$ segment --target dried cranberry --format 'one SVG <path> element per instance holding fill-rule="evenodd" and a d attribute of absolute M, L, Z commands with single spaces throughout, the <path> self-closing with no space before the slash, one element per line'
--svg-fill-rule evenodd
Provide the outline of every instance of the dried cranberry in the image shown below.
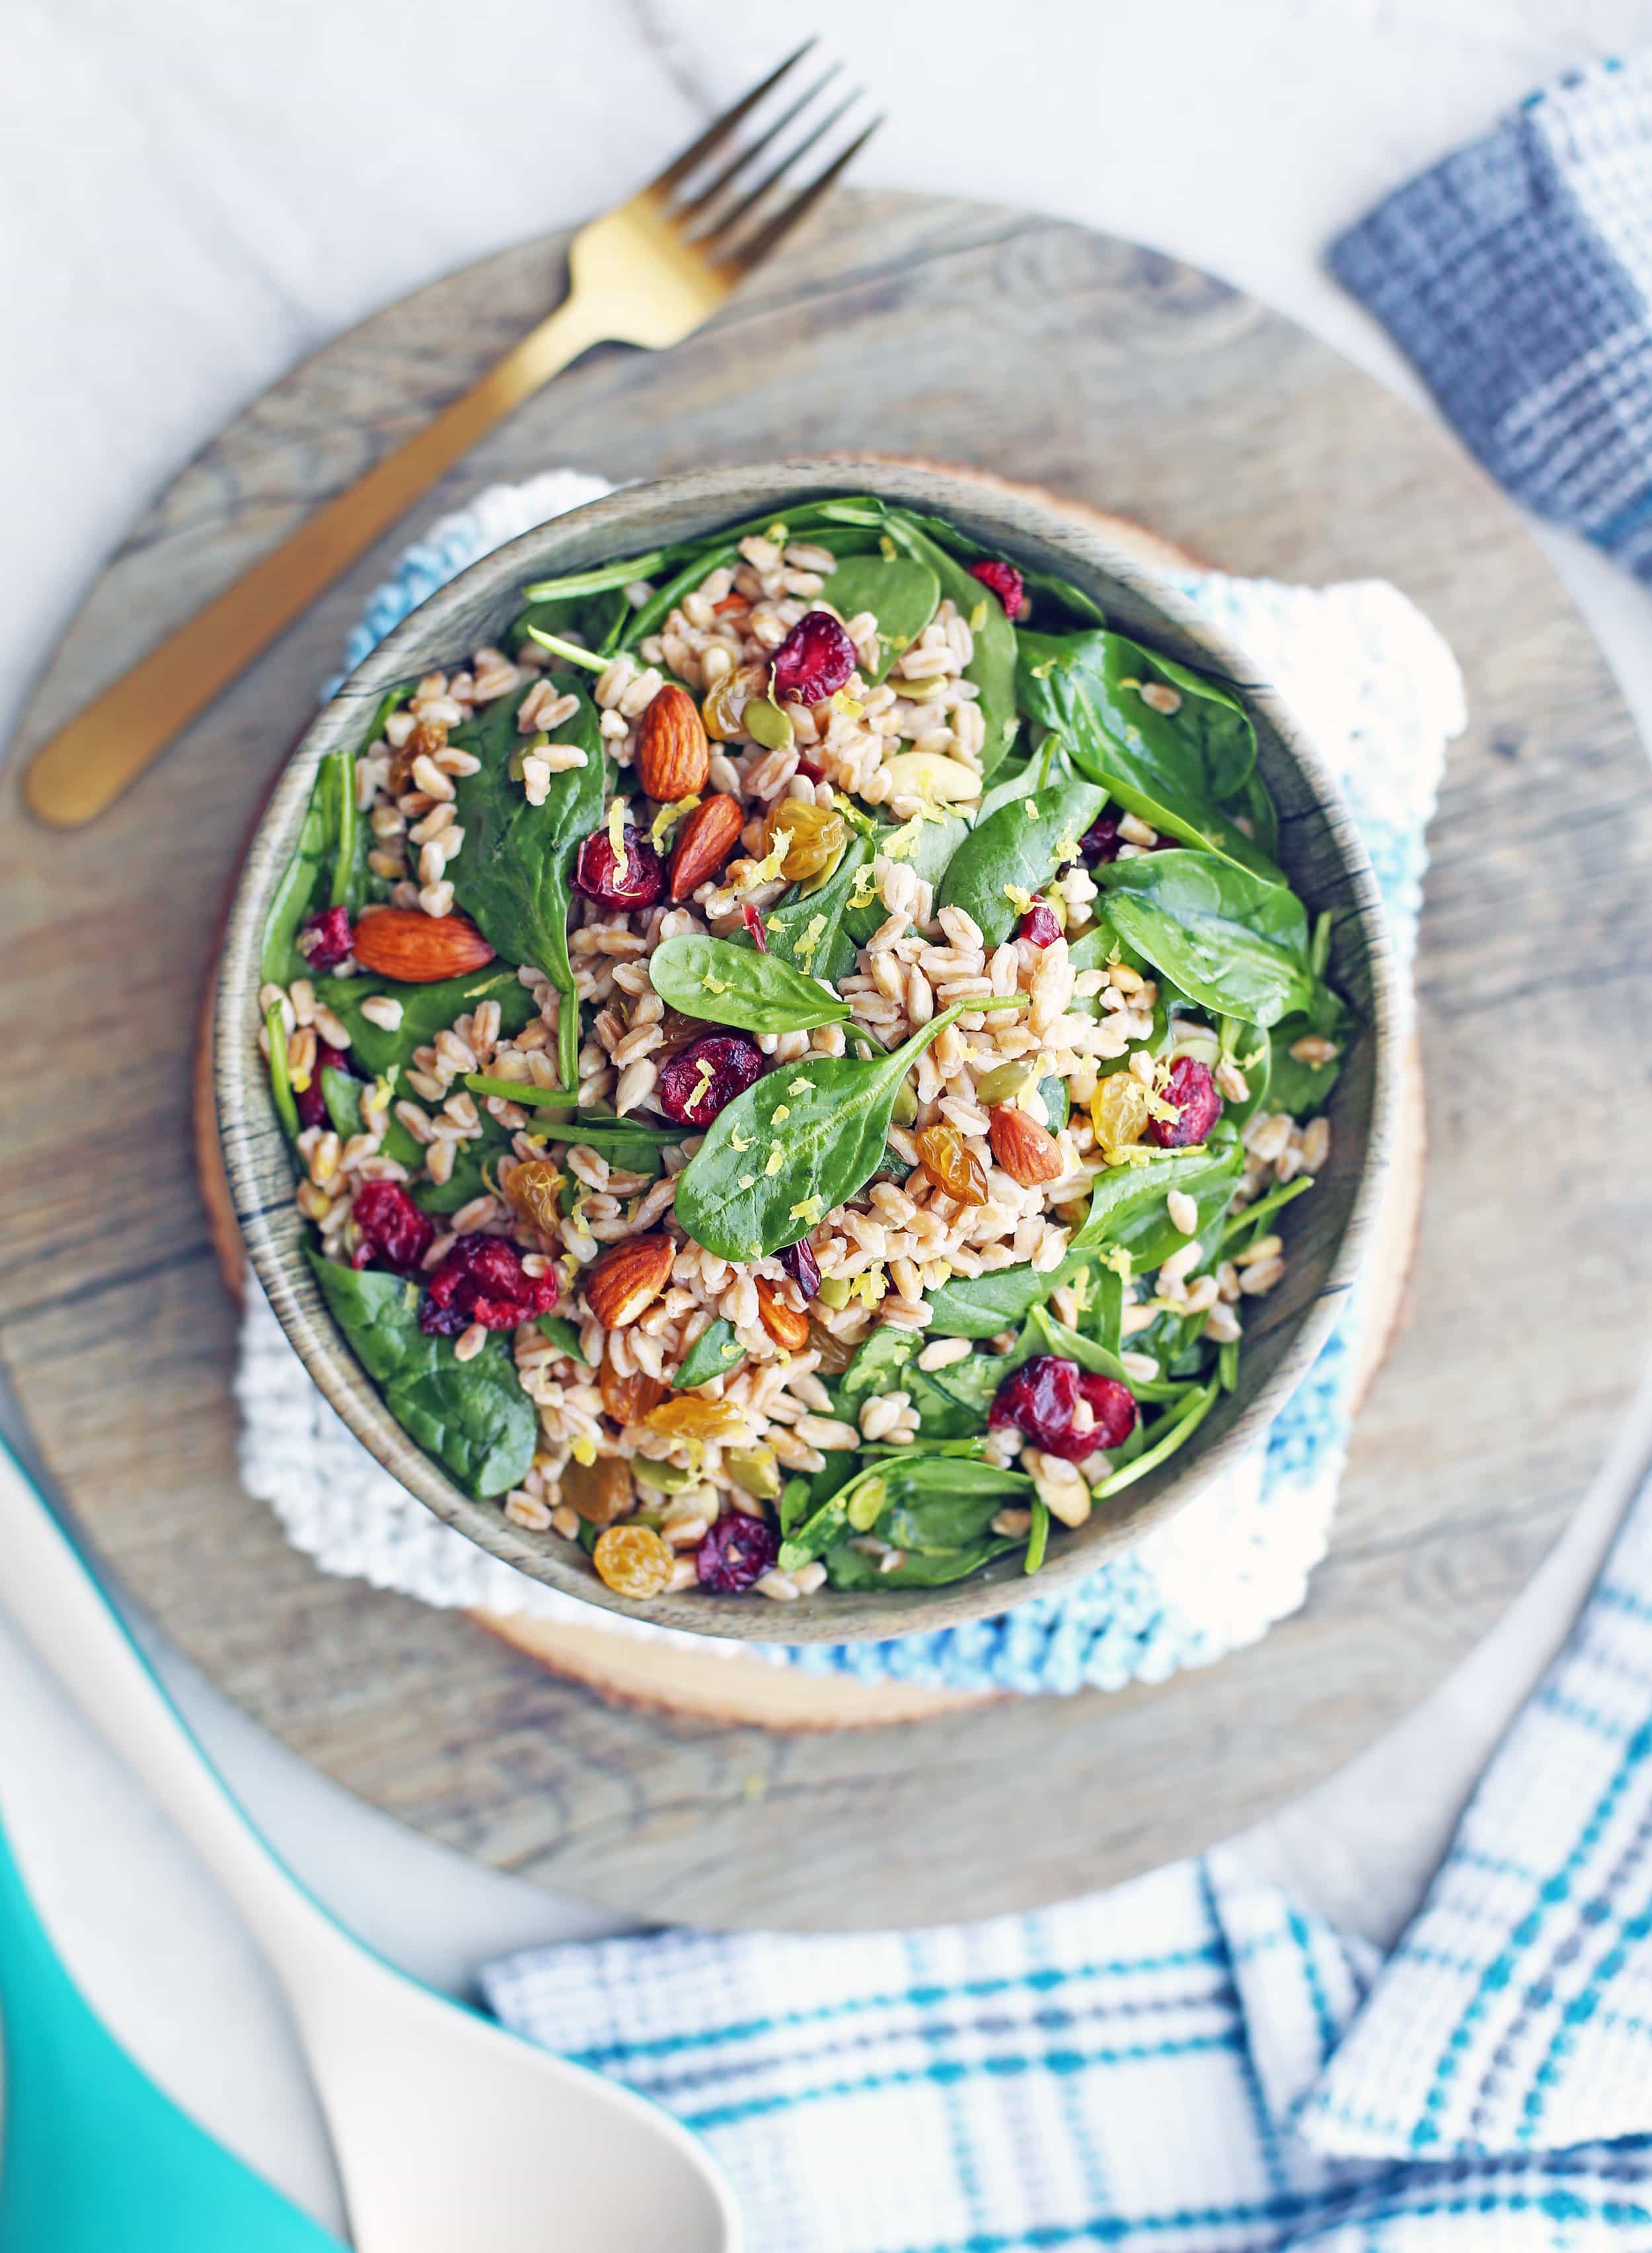
<path fill-rule="evenodd" d="M 575 882 L 580 891 L 609 910 L 628 911 L 653 905 L 665 897 L 666 871 L 658 854 L 638 829 L 627 823 L 623 831 L 624 857 L 617 856 L 606 826 L 589 835 L 582 844 L 575 866 Z"/>
<path fill-rule="evenodd" d="M 1117 813 L 1102 813 L 1084 834 L 1080 844 L 1081 856 L 1088 865 L 1116 861 L 1122 841 L 1119 831 L 1120 816 Z"/>
<path fill-rule="evenodd" d="M 773 659 L 772 687 L 775 699 L 815 705 L 830 697 L 845 685 L 858 664 L 858 652 L 844 626 L 826 611 L 816 610 L 806 613 L 776 650 Z"/>
<path fill-rule="evenodd" d="M 311 971 L 328 972 L 335 968 L 351 954 L 354 938 L 346 908 L 341 904 L 330 907 L 306 918 L 296 942 L 299 952 L 304 955 Z"/>
<path fill-rule="evenodd" d="M 1119 835 L 1119 826 L 1124 815 L 1119 811 L 1102 814 L 1081 839 L 1080 852 L 1083 858 L 1090 866 L 1116 861 L 1123 845 L 1129 841 Z M 1176 849 L 1181 841 L 1173 834 L 1161 834 L 1150 850 Z"/>
<path fill-rule="evenodd" d="M 1152 1118 L 1145 1130 L 1146 1140 L 1161 1147 L 1176 1148 L 1204 1142 L 1224 1107 L 1209 1067 L 1202 1062 L 1184 1056 L 1172 1065 L 1162 1099 L 1178 1111 L 1175 1121 Z"/>
<path fill-rule="evenodd" d="M 1022 917 L 1017 937 L 1029 940 L 1042 949 L 1048 948 L 1062 933 L 1062 927 L 1052 908 L 1044 901 L 1037 900 Z"/>
<path fill-rule="evenodd" d="M 294 1094 L 301 1127 L 325 1126 L 329 1119 L 321 1076 L 325 1069 L 340 1070 L 352 1077 L 360 1077 L 352 1072 L 349 1055 L 319 1041 L 308 1086 Z"/>
<path fill-rule="evenodd" d="M 417 1269 L 435 1237 L 435 1224 L 415 1203 L 402 1184 L 387 1181 L 369 1181 L 358 1190 L 351 1211 L 359 1238 L 351 1263 L 359 1269 L 373 1260 L 405 1274 Z"/>
<path fill-rule="evenodd" d="M 1066 1357 L 1039 1354 L 1021 1365 L 1000 1386 L 987 1414 L 989 1428 L 1017 1427 L 1042 1451 L 1070 1461 L 1079 1461 L 1094 1451 L 1119 1447 L 1135 1428 L 1139 1412 L 1134 1397 L 1122 1383 L 1084 1370 Z M 1074 1428 L 1079 1400 L 1088 1403 L 1094 1421 L 1082 1433 Z"/>
<path fill-rule="evenodd" d="M 559 1291 L 554 1274 L 530 1278 L 524 1270 L 519 1252 L 503 1238 L 473 1234 L 459 1238 L 432 1275 L 419 1309 L 420 1328 L 428 1335 L 450 1336 L 475 1323 L 491 1330 L 508 1329 L 555 1307 Z"/>
<path fill-rule="evenodd" d="M 775 1566 L 779 1546 L 778 1532 L 770 1523 L 733 1510 L 713 1524 L 694 1552 L 699 1583 L 716 1594 L 739 1594 L 750 1587 Z"/>
<path fill-rule="evenodd" d="M 813 761 L 806 757 L 799 757 L 795 772 L 818 785 L 826 779 L 825 770 Z"/>
<path fill-rule="evenodd" d="M 1024 583 L 1021 573 L 1013 565 L 1002 559 L 982 560 L 969 566 L 970 574 L 989 588 L 999 598 L 1007 615 L 1014 621 L 1021 615 L 1024 600 Z"/>
<path fill-rule="evenodd" d="M 805 1300 L 812 1300 L 819 1295 L 821 1278 L 818 1262 L 810 1245 L 805 1239 L 783 1248 L 779 1253 L 780 1261 L 787 1273 L 798 1284 Z"/>
<path fill-rule="evenodd" d="M 766 954 L 770 951 L 766 928 L 761 912 L 749 903 L 742 906 L 742 918 L 745 927 L 758 951 Z"/>
<path fill-rule="evenodd" d="M 732 1099 L 762 1076 L 764 1062 L 755 1041 L 742 1034 L 708 1034 L 694 1040 L 661 1069 L 652 1099 L 657 1108 L 672 1120 L 699 1129 L 707 1128 Z"/>

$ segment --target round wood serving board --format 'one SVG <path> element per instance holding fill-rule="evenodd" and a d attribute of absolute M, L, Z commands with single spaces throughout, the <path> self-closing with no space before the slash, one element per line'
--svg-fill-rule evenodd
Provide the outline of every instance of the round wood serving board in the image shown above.
<path fill-rule="evenodd" d="M 254 1714 L 350 1789 L 487 1862 L 652 1916 L 824 1928 L 986 1913 L 1099 1885 L 1220 1837 L 1315 1782 L 1412 1705 L 1493 1622 L 1544 1554 L 1607 1446 L 1638 1372 L 1652 1283 L 1652 1137 L 1625 1132 L 1623 1091 L 1652 1087 L 1652 789 L 1627 715 L 1591 638 L 1507 506 L 1447 440 L 1309 338 L 1214 282 L 1127 244 L 1026 214 L 905 196 L 848 194 L 718 323 L 667 358 L 598 351 L 495 435 L 418 521 L 487 481 L 563 461 L 623 478 L 777 453 L 857 445 L 983 464 L 1135 518 L 1230 569 L 1311 581 L 1380 575 L 1419 600 L 1451 639 L 1467 675 L 1473 725 L 1453 753 L 1433 847 L 1418 981 L 1431 1155 L 1413 1307 L 1356 1434 L 1332 1547 L 1303 1611 L 1223 1665 L 1112 1696 L 996 1700 L 904 1728 L 787 1735 L 610 1706 L 460 1618 L 315 1573 L 234 1484 L 232 1307 L 217 1276 L 188 1147 L 191 1018 L 221 896 L 256 806 L 402 533 L 349 577 L 92 830 L 47 835 L 18 812 L 14 761 L 0 835 L 3 1144 L 14 1214 L 0 1290 L 0 1349 L 47 1464 L 115 1567 L 180 1646 Z M 277 386 L 177 480 L 91 593 L 24 723 L 24 749 L 478 372 L 557 296 L 561 237 L 506 252 L 381 314 Z"/>

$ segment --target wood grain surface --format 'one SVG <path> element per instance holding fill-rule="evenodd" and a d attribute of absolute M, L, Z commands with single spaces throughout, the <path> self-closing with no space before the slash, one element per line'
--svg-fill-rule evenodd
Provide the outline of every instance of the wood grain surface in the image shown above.
<path fill-rule="evenodd" d="M 1451 638 L 1467 674 L 1473 725 L 1453 754 L 1434 842 L 1418 980 L 1432 1152 L 1413 1310 L 1357 1433 L 1333 1545 L 1303 1611 L 1250 1652 L 1159 1688 L 993 1705 L 875 1734 L 783 1736 L 610 1708 L 457 1618 L 315 1573 L 234 1485 L 232 1329 L 194 1184 L 188 1140 L 190 1020 L 224 884 L 258 804 L 394 541 L 331 595 L 96 828 L 58 838 L 24 824 L 10 770 L 0 854 L 8 1255 L 0 1280 L 0 1350 L 49 1467 L 126 1581 L 182 1647 L 254 1713 L 339 1781 L 437 1838 L 532 1879 L 667 1918 L 829 1927 L 980 1913 L 1098 1885 L 1229 1832 L 1314 1783 L 1418 1700 L 1523 1586 L 1604 1453 L 1637 1373 L 1652 1285 L 1652 1138 L 1625 1130 L 1622 1090 L 1652 1086 L 1652 793 L 1629 722 L 1591 638 L 1507 507 L 1446 440 L 1306 336 L 1208 278 L 1121 242 L 1023 214 L 906 197 L 850 195 L 718 324 L 666 360 L 597 352 L 493 438 L 429 513 L 487 480 L 566 461 L 621 478 L 790 450 L 865 445 L 993 466 L 1141 520 L 1231 569 L 1314 581 L 1382 575 L 1418 600 Z M 520 334 L 561 287 L 560 239 L 509 251 L 386 312 L 288 378 L 191 466 L 138 527 L 77 621 L 29 716 L 27 743 Z"/>

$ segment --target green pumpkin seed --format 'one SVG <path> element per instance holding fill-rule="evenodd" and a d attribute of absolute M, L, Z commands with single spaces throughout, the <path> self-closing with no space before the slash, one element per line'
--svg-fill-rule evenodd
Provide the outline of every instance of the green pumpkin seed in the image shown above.
<path fill-rule="evenodd" d="M 783 751 L 791 747 L 794 737 L 793 723 L 777 703 L 769 699 L 752 698 L 744 708 L 741 721 L 746 731 L 761 747 L 772 751 Z"/>
<path fill-rule="evenodd" d="M 723 1454 L 723 1465 L 737 1485 L 757 1499 L 776 1500 L 782 1490 L 777 1460 L 771 1449 L 765 1447 L 748 1449 L 728 1449 Z"/>
<path fill-rule="evenodd" d="M 683 1493 L 698 1483 L 696 1475 L 686 1468 L 636 1455 L 630 1463 L 632 1475 L 640 1484 L 670 1495 Z"/>
<path fill-rule="evenodd" d="M 1036 1058 L 1011 1062 L 995 1068 L 982 1078 L 976 1088 L 979 1101 L 990 1105 L 1006 1102 L 1021 1097 L 1036 1084 L 1038 1077 Z"/>

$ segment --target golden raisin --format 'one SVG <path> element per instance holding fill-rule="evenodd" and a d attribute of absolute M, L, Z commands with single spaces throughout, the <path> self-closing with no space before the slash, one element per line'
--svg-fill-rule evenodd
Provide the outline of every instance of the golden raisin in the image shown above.
<path fill-rule="evenodd" d="M 615 1368 L 611 1360 L 605 1356 L 599 1374 L 599 1388 L 603 1406 L 608 1415 L 622 1426 L 641 1421 L 647 1412 L 668 1397 L 671 1388 L 665 1381 L 638 1371 L 624 1376 Z"/>
<path fill-rule="evenodd" d="M 840 1375 L 847 1370 L 857 1350 L 856 1344 L 840 1338 L 815 1319 L 811 1318 L 808 1342 L 811 1349 L 819 1354 L 817 1374 L 827 1378 Z"/>
<path fill-rule="evenodd" d="M 674 1555 L 658 1533 L 644 1524 L 634 1524 L 610 1527 L 598 1537 L 592 1553 L 596 1573 L 609 1588 L 626 1597 L 640 1600 L 660 1594 L 668 1586 L 674 1566 Z"/>
<path fill-rule="evenodd" d="M 1090 1104 L 1092 1123 L 1102 1155 L 1108 1164 L 1119 1163 L 1123 1152 L 1139 1143 L 1151 1117 L 1151 1092 L 1132 1071 L 1123 1070 L 1103 1078 L 1098 1085 Z"/>
<path fill-rule="evenodd" d="M 763 841 L 765 854 L 774 850 L 778 837 L 783 834 L 788 838 L 780 873 L 791 882 L 822 875 L 840 860 L 847 842 L 847 828 L 843 816 L 833 807 L 784 799 L 777 803 L 765 818 Z"/>
<path fill-rule="evenodd" d="M 987 1186 L 986 1170 L 954 1126 L 938 1121 L 920 1130 L 915 1138 L 920 1163 L 938 1187 L 962 1205 L 978 1206 L 986 1203 Z"/>
<path fill-rule="evenodd" d="M 433 756 L 448 746 L 448 731 L 445 723 L 439 721 L 420 721 L 413 728 L 402 746 L 392 750 L 389 773 L 390 788 L 394 795 L 400 796 L 412 787 L 412 767 L 420 756 Z"/>
<path fill-rule="evenodd" d="M 568 1177 L 550 1159 L 531 1159 L 514 1166 L 502 1185 L 507 1203 L 548 1238 L 556 1235 L 561 1218 L 559 1196 Z"/>
<path fill-rule="evenodd" d="M 742 1412 L 732 1403 L 689 1393 L 669 1399 L 649 1411 L 644 1419 L 648 1428 L 673 1438 L 715 1442 L 745 1434 L 746 1424 Z"/>
<path fill-rule="evenodd" d="M 721 742 L 738 742 L 743 731 L 742 715 L 746 703 L 753 696 L 763 697 L 767 687 L 767 667 L 752 666 L 732 670 L 722 677 L 706 695 L 701 712 L 708 736 Z"/>
<path fill-rule="evenodd" d="M 599 1455 L 589 1465 L 571 1460 L 561 1474 L 558 1483 L 561 1499 L 574 1510 L 582 1519 L 598 1527 L 607 1527 L 631 1510 L 635 1498 L 631 1476 L 626 1463 L 618 1456 Z"/>

